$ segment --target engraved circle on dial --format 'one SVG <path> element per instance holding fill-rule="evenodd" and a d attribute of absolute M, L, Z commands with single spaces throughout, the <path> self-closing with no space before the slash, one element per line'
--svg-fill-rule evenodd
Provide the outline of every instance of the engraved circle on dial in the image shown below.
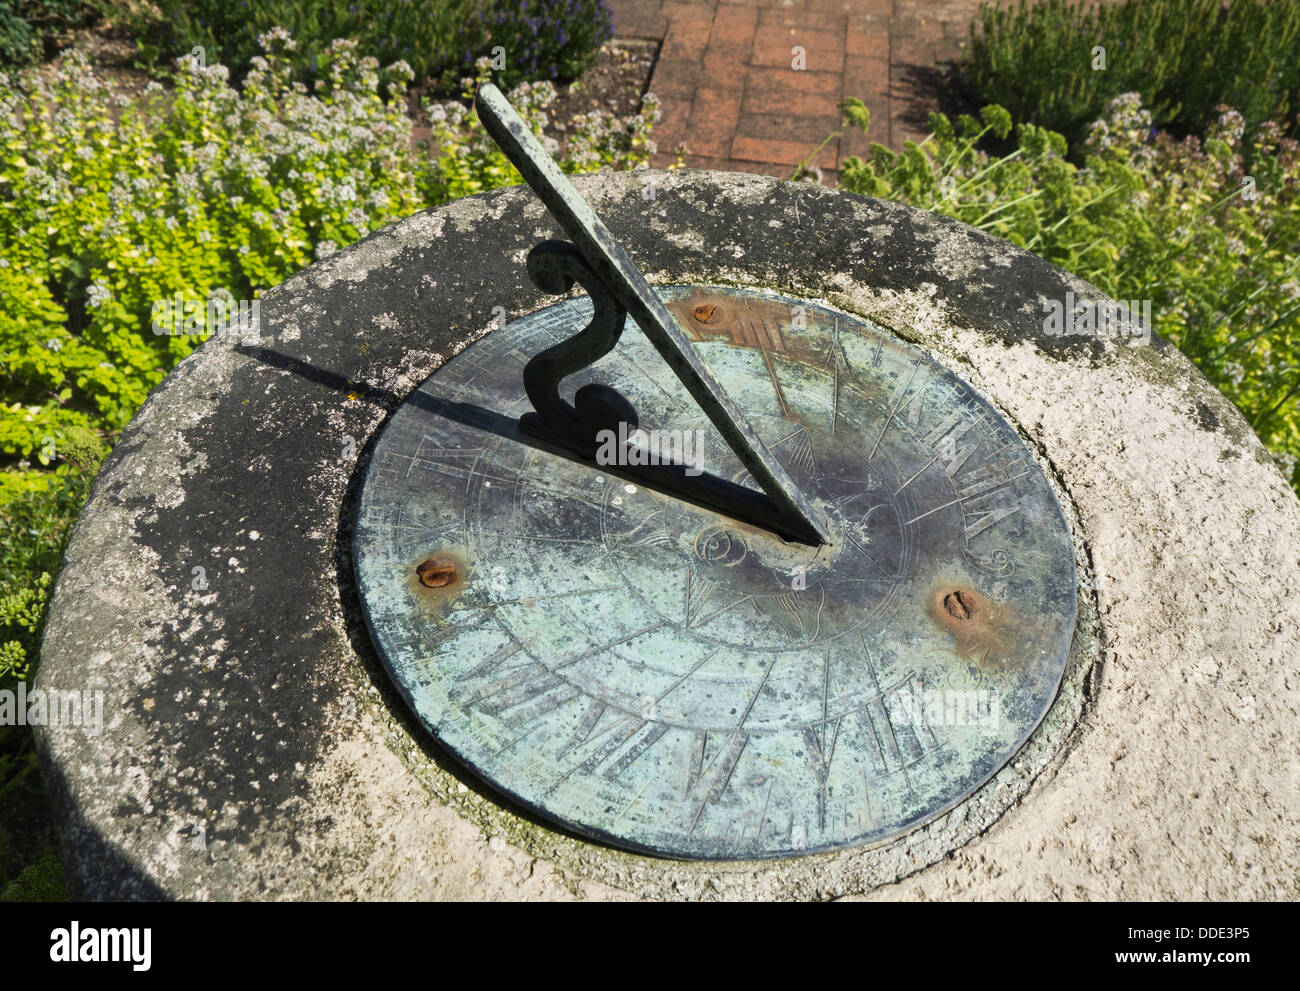
<path fill-rule="evenodd" d="M 1075 586 L 1070 536 L 1050 487 L 1012 426 L 947 368 L 868 321 L 814 303 L 755 290 L 676 286 L 657 288 L 725 390 L 832 530 L 832 546 L 810 549 L 657 492 L 605 468 L 577 463 L 520 436 L 515 422 L 529 407 L 521 373 L 526 359 L 584 326 L 592 310 L 585 296 L 551 305 L 484 337 L 440 368 L 395 412 L 377 440 L 362 488 L 353 545 L 359 593 L 377 651 L 408 705 L 437 740 L 492 788 L 573 832 L 630 849 L 681 858 L 742 859 L 788 856 L 885 841 L 936 817 L 968 797 L 1012 757 L 1043 718 L 1059 686 L 1074 626 Z M 610 383 L 627 397 L 667 454 L 725 478 L 753 483 L 637 327 L 630 322 L 615 352 L 563 383 L 567 396 L 587 382 Z M 420 563 L 438 554 L 452 561 L 456 575 L 445 587 L 425 588 L 415 574 Z"/>

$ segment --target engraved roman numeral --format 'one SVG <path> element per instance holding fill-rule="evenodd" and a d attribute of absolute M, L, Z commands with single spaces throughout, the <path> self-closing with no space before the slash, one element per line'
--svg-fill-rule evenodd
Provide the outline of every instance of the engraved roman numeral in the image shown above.
<path fill-rule="evenodd" d="M 936 455 L 950 478 L 956 475 L 978 446 L 978 440 L 961 443 L 963 439 L 979 421 L 965 417 L 961 411 L 954 411 L 940 424 L 932 429 L 923 439 L 923 444 Z"/>
<path fill-rule="evenodd" d="M 968 542 L 998 522 L 1019 512 L 1020 508 L 1018 501 L 1009 484 L 1005 484 L 1000 487 L 983 493 L 962 504 L 963 515 L 966 521 L 966 534 Z"/>
<path fill-rule="evenodd" d="M 604 776 L 607 780 L 614 781 L 625 770 L 651 748 L 668 732 L 669 728 L 666 724 L 652 723 L 646 733 L 632 746 L 626 751 L 605 771 Z"/>
<path fill-rule="evenodd" d="M 715 755 L 711 765 L 713 771 L 710 785 L 705 795 L 699 804 L 692 820 L 689 832 L 694 833 L 705 810 L 719 800 L 729 785 L 737 765 L 748 743 L 749 735 L 739 732 L 730 735 L 723 748 Z M 706 766 L 701 773 L 701 777 L 709 772 L 710 768 Z"/>

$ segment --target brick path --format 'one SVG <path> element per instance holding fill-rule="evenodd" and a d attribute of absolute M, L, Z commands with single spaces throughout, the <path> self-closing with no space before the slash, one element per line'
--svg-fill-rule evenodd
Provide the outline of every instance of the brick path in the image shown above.
<path fill-rule="evenodd" d="M 868 135 L 854 130 L 829 143 L 814 161 L 832 181 L 845 157 L 865 154 L 869 141 L 901 149 L 904 139 L 924 136 L 925 113 L 937 106 L 933 91 L 937 64 L 958 58 L 980 0 L 607 0 L 614 14 L 615 37 L 662 41 L 649 89 L 662 99 L 664 116 L 654 133 L 660 152 L 652 164 L 667 165 L 678 142 L 686 142 L 688 166 L 787 176 L 840 123 L 837 102 L 855 96 L 867 103 L 873 117 Z M 804 48 L 805 69 L 792 68 L 795 45 Z"/>

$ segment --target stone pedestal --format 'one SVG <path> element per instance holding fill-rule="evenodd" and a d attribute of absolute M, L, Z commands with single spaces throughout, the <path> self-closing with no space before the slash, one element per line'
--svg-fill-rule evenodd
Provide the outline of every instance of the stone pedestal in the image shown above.
<path fill-rule="evenodd" d="M 38 735 L 76 885 L 89 898 L 821 898 L 834 896 L 1008 898 L 1296 898 L 1300 834 L 1300 505 L 1240 415 L 1171 344 L 1044 334 L 1042 299 L 1101 298 L 1094 289 L 1034 257 L 959 224 L 894 204 L 741 174 L 663 172 L 588 176 L 576 184 L 653 282 L 761 286 L 869 317 L 951 366 L 1017 424 L 1057 488 L 1075 539 L 1081 602 L 1075 647 L 1058 702 L 1019 756 L 965 804 L 885 847 L 773 862 L 683 864 L 627 854 L 572 838 L 505 806 L 457 770 L 408 715 L 377 662 L 359 614 L 348 551 L 360 464 L 387 414 L 437 366 L 489 329 L 497 306 L 511 319 L 550 303 L 526 281 L 526 250 L 558 229 L 522 186 L 469 198 L 394 224 L 303 272 L 262 297 L 260 341 L 211 340 L 167 377 L 123 435 L 78 523 L 51 607 L 38 688 L 105 691 L 104 732 L 51 727 Z"/>

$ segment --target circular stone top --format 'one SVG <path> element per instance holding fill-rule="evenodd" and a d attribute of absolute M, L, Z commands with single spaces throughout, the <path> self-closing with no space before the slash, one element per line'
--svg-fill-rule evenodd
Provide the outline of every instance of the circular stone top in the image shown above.
<path fill-rule="evenodd" d="M 765 863 L 678 863 L 617 851 L 557 831 L 498 799 L 458 768 L 411 718 L 378 662 L 360 615 L 350 550 L 360 475 L 385 420 L 434 369 L 494 326 L 553 303 L 529 285 L 523 263 L 529 247 L 558 231 L 522 186 L 468 198 L 394 224 L 298 274 L 262 297 L 260 341 L 213 339 L 184 361 L 151 396 L 105 465 L 73 536 L 51 606 L 37 688 L 104 692 L 103 730 L 63 725 L 37 731 L 78 893 L 94 898 L 710 897 L 1295 898 L 1294 852 L 1300 845 L 1300 763 L 1294 741 L 1300 679 L 1300 504 L 1238 412 L 1166 341 L 1046 335 L 1043 300 L 1105 300 L 1095 289 L 1033 256 L 955 222 L 891 203 L 753 176 L 683 171 L 582 176 L 574 182 L 653 283 L 750 286 L 807 299 L 872 320 L 951 368 L 1021 430 L 1067 514 L 1080 578 L 1078 626 L 1058 701 L 1018 755 L 962 805 L 888 844 Z"/>

